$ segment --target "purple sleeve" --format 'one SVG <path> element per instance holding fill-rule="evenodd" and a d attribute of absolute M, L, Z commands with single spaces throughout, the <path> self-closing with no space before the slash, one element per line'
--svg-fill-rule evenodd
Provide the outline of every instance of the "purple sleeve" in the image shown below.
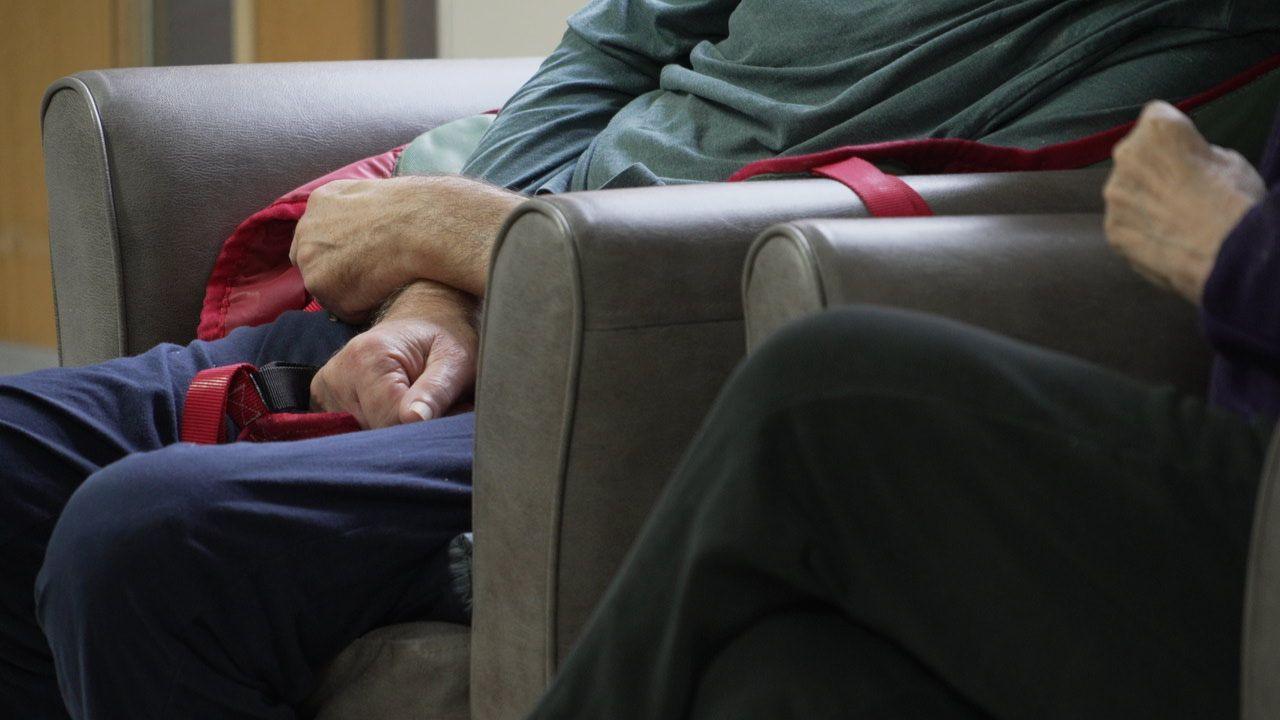
<path fill-rule="evenodd" d="M 1216 404 L 1248 416 L 1277 417 L 1280 413 L 1280 187 L 1274 187 L 1268 195 L 1246 215 L 1225 240 L 1204 290 L 1201 315 L 1207 337 L 1218 354 L 1211 384 L 1211 395 Z"/>
<path fill-rule="evenodd" d="M 1202 315 L 1210 342 L 1223 353 L 1248 357 L 1259 364 L 1280 372 L 1280 188 L 1275 188 L 1245 216 L 1224 242 L 1204 290 Z"/>

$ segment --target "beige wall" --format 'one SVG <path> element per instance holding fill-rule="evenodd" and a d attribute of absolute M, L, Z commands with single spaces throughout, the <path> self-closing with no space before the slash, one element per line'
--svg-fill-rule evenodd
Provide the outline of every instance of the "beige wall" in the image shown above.
<path fill-rule="evenodd" d="M 137 0 L 50 0 L 43 2 L 0 0 L 0 340 L 50 347 L 56 343 L 49 260 L 46 198 L 43 185 L 43 164 L 40 144 L 39 107 L 44 88 L 58 77 L 80 69 L 134 64 L 139 60 Z"/>
<path fill-rule="evenodd" d="M 254 14 L 251 28 L 253 55 L 239 57 L 257 62 L 369 59 L 377 56 L 376 39 L 377 17 L 375 0 L 255 0 L 240 5 Z"/>
<path fill-rule="evenodd" d="M 439 30 L 440 50 L 442 57 L 502 57 L 546 55 L 555 47 L 564 31 L 566 18 L 585 4 L 587 0 L 439 0 L 440 21 Z"/>

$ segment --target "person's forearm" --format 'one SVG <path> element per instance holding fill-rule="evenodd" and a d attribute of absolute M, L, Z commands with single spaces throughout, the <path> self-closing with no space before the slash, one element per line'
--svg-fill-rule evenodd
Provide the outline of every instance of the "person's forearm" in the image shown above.
<path fill-rule="evenodd" d="M 396 260 L 413 271 L 413 276 L 423 280 L 434 281 L 477 297 L 483 297 L 486 289 L 489 258 L 495 241 L 507 217 L 525 198 L 519 194 L 463 178 L 432 177 L 419 179 L 409 207 L 405 208 L 406 217 L 398 224 L 404 235 L 401 245 L 404 255 Z"/>
<path fill-rule="evenodd" d="M 419 280 L 403 287 L 389 298 L 376 315 L 374 323 L 393 320 L 430 318 L 440 321 L 451 319 L 461 320 L 474 327 L 478 324 L 477 312 L 478 302 L 475 296 L 439 282 L 428 280 Z"/>
<path fill-rule="evenodd" d="M 1228 236 L 1221 249 L 1204 290 L 1202 302 L 1202 316 L 1207 335 L 1216 350 L 1265 368 L 1272 373 L 1280 374 L 1280 188 L 1273 188 L 1268 195 L 1251 210 Z"/>

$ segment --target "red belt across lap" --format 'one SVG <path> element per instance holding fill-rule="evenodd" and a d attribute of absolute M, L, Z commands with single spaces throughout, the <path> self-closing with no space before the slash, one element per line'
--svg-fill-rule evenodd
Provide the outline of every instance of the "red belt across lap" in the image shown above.
<path fill-rule="evenodd" d="M 310 399 L 309 388 L 317 367 L 273 362 L 259 369 L 246 363 L 208 369 L 198 372 L 191 384 L 184 404 L 180 438 L 184 443 L 219 444 L 227 442 L 230 428 L 234 426 L 237 440 L 260 441 L 292 440 L 340 434 L 360 429 L 353 416 L 346 413 L 309 412 Z"/>

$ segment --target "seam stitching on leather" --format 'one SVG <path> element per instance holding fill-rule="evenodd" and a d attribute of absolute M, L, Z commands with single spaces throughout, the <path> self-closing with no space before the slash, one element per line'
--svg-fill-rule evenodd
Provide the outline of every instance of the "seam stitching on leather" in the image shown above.
<path fill-rule="evenodd" d="M 585 333 L 586 303 L 578 239 L 562 212 L 550 203 L 543 203 L 543 207 L 554 209 L 545 213 L 561 230 L 570 259 L 573 300 L 573 327 L 566 385 L 565 410 L 558 461 L 557 493 L 554 508 L 552 547 L 549 568 L 550 576 L 547 615 L 548 652 L 544 680 L 549 683 L 559 662 L 559 591 L 560 563 L 564 524 L 564 504 L 570 443 L 576 418 L 577 390 L 581 375 L 582 346 Z"/>
<path fill-rule="evenodd" d="M 109 248 L 112 255 L 112 267 L 115 283 L 116 355 L 126 354 L 128 333 L 125 315 L 125 296 L 122 252 L 120 247 L 118 221 L 110 160 L 101 113 L 93 93 L 85 82 L 78 77 L 68 76 L 54 83 L 44 100 L 42 110 L 42 132 L 45 114 L 54 97 L 64 90 L 72 92 L 83 98 L 88 116 L 97 137 L 97 148 L 102 170 L 102 191 L 104 195 L 103 210 L 105 214 L 110 237 Z M 64 356 L 61 339 L 61 324 L 59 319 L 59 358 L 61 364 Z"/>

